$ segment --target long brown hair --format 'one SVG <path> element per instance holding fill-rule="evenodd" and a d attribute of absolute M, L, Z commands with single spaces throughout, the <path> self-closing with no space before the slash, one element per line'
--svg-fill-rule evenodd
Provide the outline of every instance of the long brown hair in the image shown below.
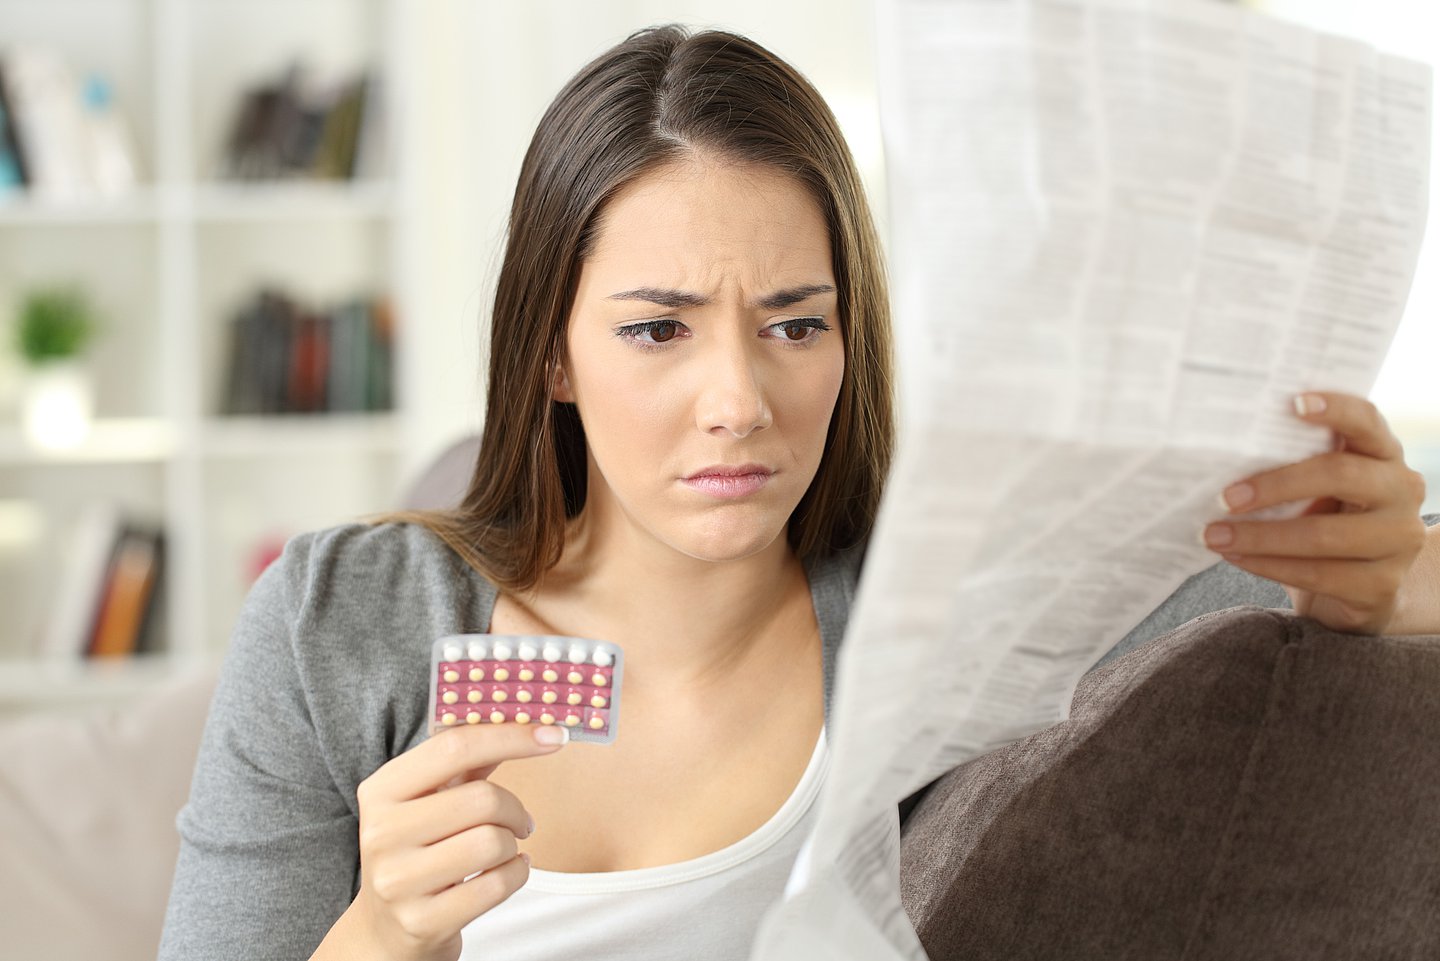
<path fill-rule="evenodd" d="M 593 250 L 604 205 L 620 188 L 651 170 L 703 151 L 737 162 L 766 165 L 795 177 L 817 200 L 830 234 L 846 369 L 817 474 L 789 520 L 788 539 L 801 560 L 863 542 L 873 525 L 893 447 L 892 352 L 887 280 L 879 241 L 858 172 L 838 124 L 822 97 L 798 71 L 752 40 L 724 31 L 689 32 L 682 25 L 668 24 L 638 31 L 590 62 L 565 85 L 542 117 L 523 161 L 509 219 L 508 239 L 494 300 L 486 415 L 474 472 L 458 509 L 387 512 L 362 518 L 366 523 L 409 522 L 429 528 L 477 570 L 505 589 L 528 590 L 562 557 L 566 520 L 579 512 L 586 498 L 587 459 L 584 434 L 573 405 L 551 400 L 552 370 L 561 358 L 581 265 Z"/>

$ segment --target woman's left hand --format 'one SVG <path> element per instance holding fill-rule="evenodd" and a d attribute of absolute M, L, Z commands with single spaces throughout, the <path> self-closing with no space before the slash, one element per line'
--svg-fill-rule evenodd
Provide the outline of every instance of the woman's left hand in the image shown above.
<path fill-rule="evenodd" d="M 1308 422 L 1330 426 L 1336 439 L 1335 449 L 1290 465 L 1256 474 L 1224 490 L 1224 498 L 1232 510 L 1246 512 L 1285 502 L 1317 498 L 1300 516 L 1286 520 L 1227 521 L 1206 526 L 1205 543 L 1234 565 L 1283 585 L 1295 611 L 1338 631 L 1381 635 L 1395 616 L 1404 580 L 1425 544 L 1425 525 L 1418 512 L 1426 494 L 1424 477 L 1404 463 L 1402 446 L 1371 401 L 1351 394 L 1315 392 L 1301 396 L 1324 405 L 1299 416 Z M 1227 542 L 1220 539 L 1227 527 L 1232 535 Z"/>

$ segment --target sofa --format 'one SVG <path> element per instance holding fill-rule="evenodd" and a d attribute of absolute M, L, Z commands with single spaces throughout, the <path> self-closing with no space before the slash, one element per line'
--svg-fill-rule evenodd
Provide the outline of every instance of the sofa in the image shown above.
<path fill-rule="evenodd" d="M 1440 636 L 1365 637 L 1334 632 L 1292 612 L 1247 605 L 1203 615 L 1087 673 L 1077 687 L 1068 719 L 955 769 L 930 786 L 902 824 L 901 901 L 932 961 L 1103 959 L 1107 961 L 1194 961 L 1440 958 Z"/>
<path fill-rule="evenodd" d="M 1360 637 L 1332 632 L 1289 611 L 1248 606 L 1205 614 L 1103 660 L 1079 683 L 1068 719 L 953 770 L 902 803 L 901 893 L 904 906 L 932 960 L 998 958 L 1037 959 L 1438 958 L 1440 943 L 1440 637 Z M 179 841 L 173 819 L 183 804 L 217 667 L 173 678 L 130 706 L 98 709 L 65 719 L 27 718 L 0 725 L 0 957 L 18 959 L 136 961 L 155 957 Z M 412 483 L 401 501 L 407 508 L 455 504 L 473 467 L 477 441 L 469 436 L 453 443 Z"/>

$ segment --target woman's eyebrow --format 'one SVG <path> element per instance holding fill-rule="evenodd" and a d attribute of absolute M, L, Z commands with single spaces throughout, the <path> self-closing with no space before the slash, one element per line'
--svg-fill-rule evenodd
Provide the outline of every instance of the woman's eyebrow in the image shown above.
<path fill-rule="evenodd" d="M 696 293 L 667 288 L 641 287 L 609 295 L 606 299 L 643 301 L 670 308 L 683 308 L 704 306 L 710 303 L 708 299 Z M 836 288 L 828 284 L 811 284 L 778 291 L 763 296 L 750 306 L 756 308 L 773 310 L 785 308 L 815 295 L 835 292 Z"/>

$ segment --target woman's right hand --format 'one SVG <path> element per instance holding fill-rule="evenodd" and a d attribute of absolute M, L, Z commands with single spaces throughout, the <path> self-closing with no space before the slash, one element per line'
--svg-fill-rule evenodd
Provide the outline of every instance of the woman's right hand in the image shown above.
<path fill-rule="evenodd" d="M 554 753 L 561 745 L 537 742 L 539 732 L 569 733 L 559 725 L 474 724 L 440 731 L 412 749 L 388 761 L 358 786 L 361 889 L 347 912 L 366 940 L 397 961 L 457 961 L 461 950 L 461 929 L 515 892 L 529 878 L 529 862 L 517 854 L 517 840 L 529 836 L 530 817 L 515 794 L 487 780 L 501 761 Z"/>

